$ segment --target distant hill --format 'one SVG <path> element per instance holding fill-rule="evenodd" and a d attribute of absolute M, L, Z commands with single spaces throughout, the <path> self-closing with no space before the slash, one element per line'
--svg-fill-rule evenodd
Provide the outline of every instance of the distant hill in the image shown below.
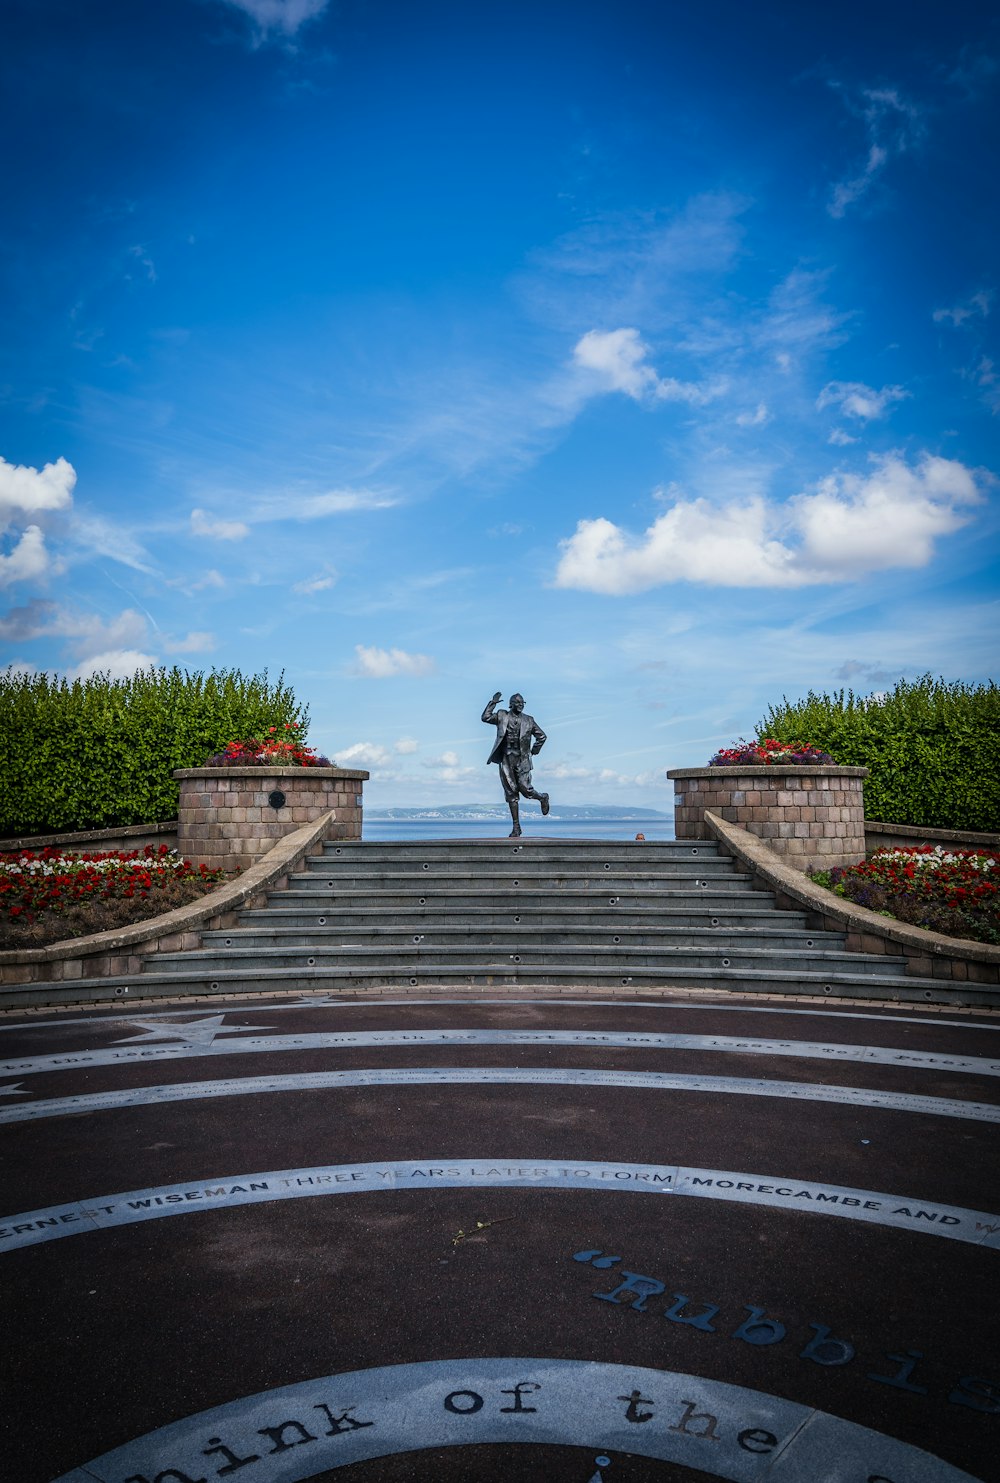
<path fill-rule="evenodd" d="M 365 808 L 365 817 L 371 820 L 466 822 L 505 820 L 510 819 L 506 805 L 468 803 L 436 806 L 408 807 Z M 649 819 L 671 819 L 671 814 L 651 808 L 616 805 L 561 805 L 553 804 L 549 817 L 553 821 L 616 820 L 629 821 Z"/>

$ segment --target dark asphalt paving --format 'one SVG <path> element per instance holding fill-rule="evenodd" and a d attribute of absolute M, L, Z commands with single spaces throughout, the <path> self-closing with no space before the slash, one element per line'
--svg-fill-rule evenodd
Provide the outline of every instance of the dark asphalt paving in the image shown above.
<path fill-rule="evenodd" d="M 504 1003 L 250 1000 L 0 1018 L 0 1294 L 7 1375 L 2 1476 L 14 1483 L 173 1483 L 498 1479 L 610 1483 L 718 1477 L 791 1483 L 916 1483 L 1000 1474 L 1000 1016 L 797 1005 L 691 999 L 542 1002 L 544 995 Z M 329 1037 L 390 1031 L 432 1038 L 392 1043 L 337 1043 Z M 130 1092 L 132 1105 L 46 1104 Z M 441 1042 L 440 1031 L 500 1032 L 501 1039 Z M 462 1079 L 394 1081 L 415 1071 Z M 534 1080 L 489 1081 L 515 1069 Z M 606 1083 L 565 1076 L 612 1072 Z M 561 1038 L 518 1042 L 524 1030 Z M 649 1037 L 703 1037 L 665 1045 Z"/>

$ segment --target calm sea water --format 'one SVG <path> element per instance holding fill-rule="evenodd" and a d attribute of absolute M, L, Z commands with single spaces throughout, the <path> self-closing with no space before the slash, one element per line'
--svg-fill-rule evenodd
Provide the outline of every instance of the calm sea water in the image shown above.
<path fill-rule="evenodd" d="M 658 818 L 627 820 L 579 820 L 527 819 L 521 818 L 524 840 L 539 838 L 554 839 L 585 838 L 599 840 L 634 840 L 636 834 L 642 832 L 648 840 L 666 840 L 675 838 L 672 818 Z M 503 839 L 509 834 L 509 820 L 462 822 L 427 820 L 375 820 L 364 817 L 363 838 L 370 841 L 453 840 L 490 838 Z"/>

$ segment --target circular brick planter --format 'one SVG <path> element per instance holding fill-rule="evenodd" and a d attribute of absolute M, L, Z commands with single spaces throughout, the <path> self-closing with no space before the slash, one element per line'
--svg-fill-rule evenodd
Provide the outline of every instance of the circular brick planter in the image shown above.
<path fill-rule="evenodd" d="M 247 868 L 267 852 L 278 839 L 332 811 L 336 820 L 329 838 L 359 839 L 362 831 L 362 789 L 369 772 L 332 767 L 272 769 L 247 767 L 179 769 L 172 774 L 179 782 L 178 851 L 196 864 L 233 871 Z"/>
<path fill-rule="evenodd" d="M 863 780 L 868 774 L 867 768 L 828 766 L 734 766 L 668 770 L 667 775 L 675 784 L 675 832 L 677 839 L 708 839 L 714 837 L 703 820 L 706 808 L 762 839 L 791 866 L 804 871 L 853 864 L 865 857 Z"/>

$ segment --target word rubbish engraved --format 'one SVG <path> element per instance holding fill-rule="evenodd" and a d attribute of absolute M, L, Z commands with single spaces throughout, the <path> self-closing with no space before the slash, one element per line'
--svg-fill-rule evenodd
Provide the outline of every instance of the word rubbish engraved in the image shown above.
<path fill-rule="evenodd" d="M 724 1311 L 723 1304 L 675 1291 L 663 1303 L 651 1301 L 669 1293 L 667 1282 L 654 1275 L 641 1274 L 620 1266 L 623 1258 L 604 1254 L 600 1249 L 590 1248 L 573 1253 L 572 1260 L 604 1271 L 615 1267 L 612 1289 L 590 1292 L 593 1298 L 708 1334 L 719 1335 L 756 1347 L 769 1347 L 789 1339 L 796 1347 L 798 1359 L 826 1368 L 847 1366 L 858 1357 L 855 1343 L 834 1335 L 830 1326 L 817 1320 L 808 1320 L 809 1336 L 803 1333 L 800 1324 L 792 1334 L 789 1324 L 748 1301 L 734 1328 L 734 1313 Z M 974 1375 L 965 1375 L 948 1391 L 947 1402 L 982 1413 L 1000 1416 L 1000 1383 Z M 864 1370 L 866 1380 L 915 1394 L 928 1395 L 928 1388 L 912 1378 L 918 1363 L 924 1359 L 924 1351 L 908 1350 L 903 1354 L 888 1353 L 892 1374 Z M 630 1420 L 647 1419 L 629 1415 Z"/>
<path fill-rule="evenodd" d="M 723 1479 L 746 1479 L 763 1475 L 774 1461 L 783 1483 L 812 1483 L 830 1475 L 830 1460 L 838 1462 L 838 1479 L 871 1483 L 983 1483 L 925 1451 L 856 1424 L 767 1393 L 686 1374 L 617 1364 L 536 1358 L 482 1358 L 414 1363 L 328 1376 L 243 1398 L 176 1422 L 82 1465 L 54 1483 L 209 1483 L 238 1474 L 241 1483 L 296 1483 L 344 1466 L 401 1453 L 448 1446 L 535 1444 L 593 1448 L 600 1483 L 617 1450 L 677 1464 Z"/>

